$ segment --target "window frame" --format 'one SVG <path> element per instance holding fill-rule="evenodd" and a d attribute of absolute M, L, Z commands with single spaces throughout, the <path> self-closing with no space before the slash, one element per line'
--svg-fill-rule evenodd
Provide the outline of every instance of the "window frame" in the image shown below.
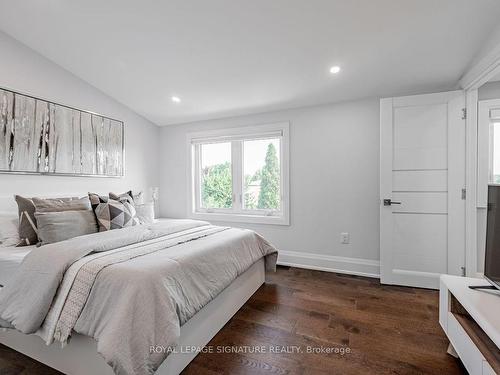
<path fill-rule="evenodd" d="M 491 136 L 493 123 L 500 122 L 500 99 L 491 99 L 487 100 L 478 100 L 478 107 L 477 132 L 477 166 L 476 189 L 476 201 L 475 203 L 477 208 L 487 208 L 488 194 L 488 186 L 492 177 L 493 167 L 492 159 L 493 155 L 492 143 L 493 139 Z"/>
<path fill-rule="evenodd" d="M 494 138 L 495 128 L 498 124 L 499 129 L 500 127 L 500 117 L 496 118 L 490 118 L 489 127 L 489 153 L 488 158 L 489 156 L 488 165 L 488 184 L 499 184 L 494 181 L 495 174 L 494 173 L 494 158 L 495 152 L 494 143 L 495 139 Z"/>
<path fill-rule="evenodd" d="M 187 133 L 188 177 L 189 196 L 187 209 L 189 218 L 212 221 L 283 225 L 290 225 L 289 214 L 290 210 L 289 197 L 289 122 L 280 122 L 270 124 L 194 132 Z M 243 141 L 280 137 L 280 184 L 281 194 L 280 211 L 268 210 L 251 210 L 243 208 L 244 190 L 243 181 L 244 177 L 243 168 Z M 233 195 L 232 199 L 233 205 L 232 209 L 219 208 L 207 209 L 201 207 L 200 180 L 201 156 L 200 145 L 208 143 L 222 143 L 224 142 L 232 142 L 231 149 L 231 159 Z"/>

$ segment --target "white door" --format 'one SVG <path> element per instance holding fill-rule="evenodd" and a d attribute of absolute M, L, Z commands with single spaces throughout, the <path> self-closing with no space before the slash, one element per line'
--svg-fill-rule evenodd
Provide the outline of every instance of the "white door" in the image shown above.
<path fill-rule="evenodd" d="M 380 239 L 381 283 L 430 288 L 439 288 L 439 274 L 462 274 L 465 261 L 465 202 L 464 197 L 465 189 L 465 122 L 464 118 L 465 98 L 463 91 L 381 99 L 380 135 L 381 139 L 380 192 L 381 204 L 380 212 L 381 228 Z"/>

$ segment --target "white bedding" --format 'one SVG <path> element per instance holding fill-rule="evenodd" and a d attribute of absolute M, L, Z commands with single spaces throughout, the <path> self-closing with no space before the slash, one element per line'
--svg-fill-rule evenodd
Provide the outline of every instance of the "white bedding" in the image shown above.
<path fill-rule="evenodd" d="M 212 226 L 205 222 L 186 220 L 170 220 L 172 221 L 95 233 L 40 247 L 27 255 L 10 282 L 0 293 L 0 327 L 15 328 L 24 333 L 35 333 L 41 329 L 48 334 L 46 341 L 55 339 L 65 344 L 72 332 L 95 338 L 98 351 L 118 375 L 152 375 L 179 342 L 180 328 L 185 323 L 256 262 L 265 257 L 267 269 L 274 269 L 277 256 L 277 250 L 256 233 L 248 230 Z M 156 345 L 169 349 L 159 353 L 151 352 L 150 348 Z"/>
<path fill-rule="evenodd" d="M 15 247 L 11 246 L 5 247 L 0 246 L 0 285 L 6 286 L 8 282 L 13 276 L 21 264 L 26 255 L 30 253 L 35 247 L 35 246 Z"/>

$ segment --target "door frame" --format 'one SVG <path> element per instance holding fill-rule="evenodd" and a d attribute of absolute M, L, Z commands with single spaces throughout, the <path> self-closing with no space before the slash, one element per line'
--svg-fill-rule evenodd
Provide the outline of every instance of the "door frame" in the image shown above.
<path fill-rule="evenodd" d="M 466 276 L 471 277 L 481 277 L 482 275 L 478 273 L 478 256 L 477 239 L 478 209 L 479 203 L 477 194 L 479 181 L 477 176 L 478 168 L 478 89 L 492 78 L 500 74 L 500 43 L 496 47 L 475 65 L 470 68 L 462 77 L 459 83 L 459 87 L 466 91 L 466 109 L 467 113 L 466 122 L 466 224 L 465 232 L 466 240 Z"/>
<path fill-rule="evenodd" d="M 393 215 L 390 209 L 381 204 L 384 198 L 392 198 L 393 160 L 393 116 L 395 107 L 401 107 L 449 103 L 447 110 L 448 116 L 448 192 L 447 197 L 448 215 L 448 234 L 447 273 L 461 275 L 462 269 L 465 265 L 466 257 L 465 247 L 466 243 L 465 234 L 462 239 L 450 235 L 450 233 L 463 233 L 465 229 L 465 203 L 460 194 L 465 185 L 466 133 L 465 125 L 461 114 L 465 106 L 465 92 L 460 90 L 445 92 L 380 99 L 380 267 L 381 281 L 387 284 L 410 285 L 419 284 L 423 287 L 438 288 L 438 280 L 433 280 L 434 274 L 407 271 L 399 277 L 393 273 L 393 262 L 392 255 L 382 249 L 392 249 L 392 234 L 385 231 L 392 226 Z M 460 255 L 450 254 L 449 249 L 457 249 L 462 248 Z M 450 174 L 450 167 L 453 172 L 458 171 L 458 174 Z M 459 144 L 463 144 L 457 148 L 450 146 Z M 462 128 L 462 132 L 452 130 Z M 457 188 L 453 191 L 451 187 Z"/>

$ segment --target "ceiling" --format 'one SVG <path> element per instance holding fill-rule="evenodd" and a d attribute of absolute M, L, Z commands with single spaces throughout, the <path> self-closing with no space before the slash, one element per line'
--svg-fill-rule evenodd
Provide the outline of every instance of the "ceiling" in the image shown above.
<path fill-rule="evenodd" d="M 51 0 L 0 0 L 0 29 L 106 93 L 158 125 L 164 125 L 370 97 L 387 96 L 453 89 L 498 21 L 500 14 L 500 1 L 496 0 L 170 0 L 87 0 L 83 1 Z M 329 67 L 338 64 L 342 70 L 338 75 L 330 75 Z M 172 103 L 171 96 L 178 96 L 182 103 Z"/>

